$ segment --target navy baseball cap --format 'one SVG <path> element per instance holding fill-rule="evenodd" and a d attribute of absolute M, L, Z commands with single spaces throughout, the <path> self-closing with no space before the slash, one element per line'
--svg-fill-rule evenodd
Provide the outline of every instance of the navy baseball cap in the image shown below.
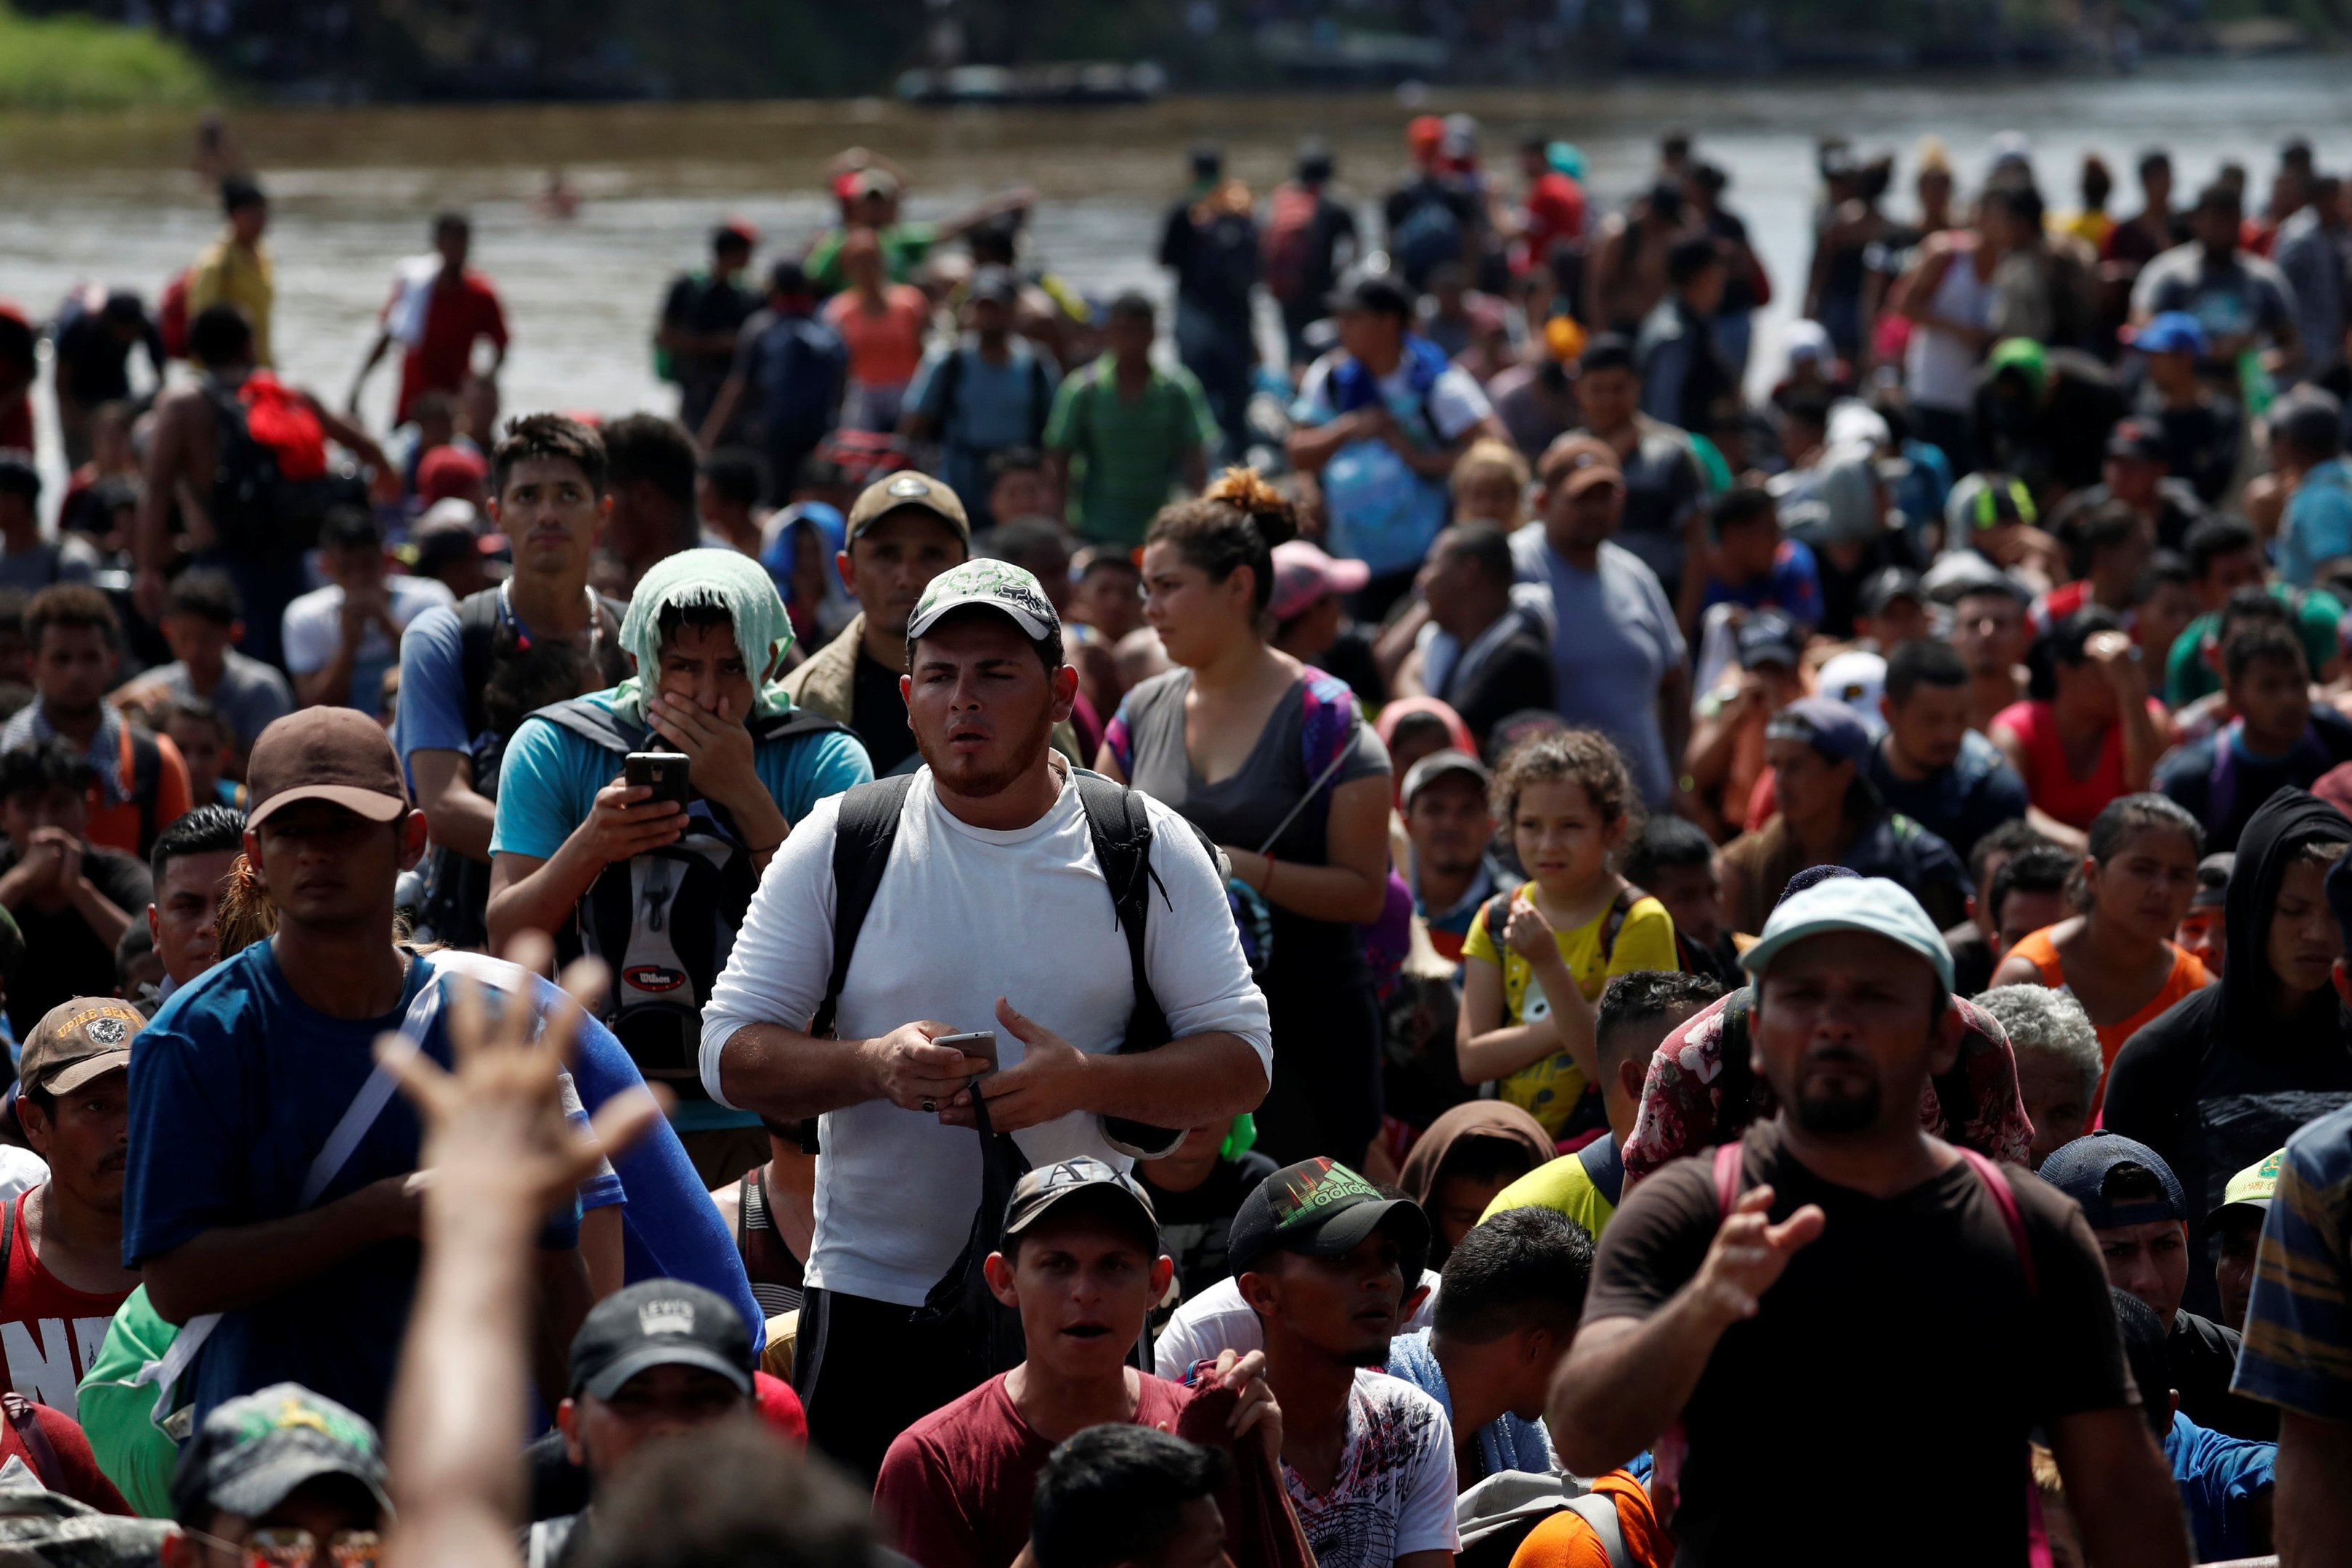
<path fill-rule="evenodd" d="M 2038 1172 L 2042 1179 L 2076 1201 L 2093 1229 L 2105 1229 L 2164 1220 L 2183 1221 L 2189 1215 L 2184 1192 L 2176 1174 L 2155 1150 L 2135 1140 L 2102 1130 L 2070 1142 L 2049 1155 Z M 2160 1198 L 2111 1199 L 2104 1192 L 2115 1169 L 2125 1165 L 2137 1166 L 2156 1176 L 2165 1195 Z"/>
<path fill-rule="evenodd" d="M 1862 762 L 1869 757 L 1873 744 L 1870 733 L 1850 707 L 1833 699 L 1816 695 L 1793 701 L 1769 720 L 1766 728 L 1767 739 L 1792 739 L 1806 742 L 1830 762 Z"/>

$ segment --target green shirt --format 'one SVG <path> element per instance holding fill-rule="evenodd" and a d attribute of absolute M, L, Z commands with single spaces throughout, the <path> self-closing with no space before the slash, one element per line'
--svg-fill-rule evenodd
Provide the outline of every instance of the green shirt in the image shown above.
<path fill-rule="evenodd" d="M 903 222 L 879 231 L 879 244 L 888 280 L 900 283 L 908 282 L 936 243 L 936 227 L 929 223 Z M 826 230 L 815 240 L 803 260 L 804 271 L 823 294 L 831 295 L 840 291 L 848 285 L 839 261 L 847 231 L 837 227 Z"/>
<path fill-rule="evenodd" d="M 2220 612 L 2208 612 L 2192 621 L 2175 642 L 2167 661 L 2165 700 L 2175 710 L 2220 689 L 2221 678 L 2205 658 L 2206 644 L 2218 632 Z M 2339 654 L 2338 626 L 2346 607 L 2332 595 L 2321 590 L 2297 590 L 2275 580 L 2267 586 L 2272 596 L 2290 605 L 2314 679 Z M 2294 596 L 2302 594 L 2299 606 Z"/>
<path fill-rule="evenodd" d="M 173 1517 L 171 1486 L 178 1458 L 177 1442 L 152 1420 L 159 1390 L 151 1384 L 133 1384 L 147 1363 L 162 1360 L 179 1333 L 152 1308 L 143 1285 L 134 1290 L 118 1309 L 78 1391 L 79 1417 L 100 1468 L 140 1516 L 165 1519 Z M 188 1414 L 184 1407 L 173 1410 L 179 1425 L 184 1426 Z"/>
<path fill-rule="evenodd" d="M 1107 354 L 1062 382 L 1043 437 L 1046 447 L 1070 455 L 1076 483 L 1070 503 L 1070 523 L 1087 540 L 1131 546 L 1140 544 L 1150 522 L 1180 480 L 1187 455 L 1213 444 L 1219 435 L 1198 380 L 1181 365 L 1165 371 L 1154 365 L 1142 392 L 1131 399 L 1119 394 L 1112 356 Z"/>

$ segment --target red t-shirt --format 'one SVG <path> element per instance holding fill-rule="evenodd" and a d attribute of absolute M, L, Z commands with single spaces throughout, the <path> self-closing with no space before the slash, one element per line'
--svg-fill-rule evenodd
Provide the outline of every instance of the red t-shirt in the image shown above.
<path fill-rule="evenodd" d="M 1527 260 L 1529 265 L 1548 262 L 1554 244 L 1581 238 L 1587 224 L 1586 196 L 1574 180 L 1554 169 L 1535 180 L 1527 197 Z"/>
<path fill-rule="evenodd" d="M 2096 763 L 2088 778 L 2077 778 L 2071 769 L 2049 701 L 2027 699 L 1998 712 L 1991 722 L 1992 729 L 2008 729 L 2017 737 L 2024 751 L 2024 779 L 2032 804 L 2069 826 L 2085 830 L 2105 806 L 2126 792 L 2121 723 L 2109 726 Z M 2146 706 L 2161 737 L 2170 737 L 2172 724 L 2162 705 L 2151 696 Z"/>
<path fill-rule="evenodd" d="M 1001 1375 L 910 1427 L 893 1442 L 882 1464 L 875 1490 L 875 1516 L 897 1534 L 898 1548 L 923 1568 L 1008 1568 L 1029 1541 L 1034 1491 L 1054 1446 L 1018 1415 Z M 1192 1391 L 1155 1376 L 1139 1374 L 1138 1424 L 1171 1430 Z"/>
<path fill-rule="evenodd" d="M 113 1315 L 131 1291 L 92 1295 L 66 1285 L 42 1266 L 26 1238 L 23 1207 L 29 1192 L 18 1194 L 13 1204 L 6 1270 L 0 1281 L 0 1360 L 5 1360 L 8 1388 L 71 1418 L 78 1416 L 77 1385 L 98 1353 Z"/>
<path fill-rule="evenodd" d="M 420 342 L 409 349 L 404 360 L 395 423 L 406 423 L 414 399 L 426 391 L 457 392 L 468 373 L 473 344 L 485 337 L 503 350 L 509 340 L 499 297 L 487 280 L 470 270 L 464 272 L 457 287 L 432 289 Z"/>

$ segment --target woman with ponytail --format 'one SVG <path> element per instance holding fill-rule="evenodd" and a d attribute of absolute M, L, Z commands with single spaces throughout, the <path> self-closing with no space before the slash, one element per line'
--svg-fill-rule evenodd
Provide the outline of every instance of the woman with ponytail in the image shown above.
<path fill-rule="evenodd" d="M 1379 1021 L 1370 973 L 1355 927 L 1379 920 L 1386 904 L 1390 763 L 1385 748 L 1361 719 L 1347 685 L 1269 646 L 1266 623 L 1275 548 L 1297 532 L 1294 507 L 1253 470 L 1229 468 L 1201 498 L 1162 509 L 1147 534 L 1142 563 L 1147 617 L 1175 668 L 1130 690 L 1108 730 L 1097 767 L 1171 805 L 1223 846 L 1234 875 L 1269 906 L 1271 946 L 1260 980 L 1267 996 L 1275 1040 L 1274 1082 L 1256 1115 L 1260 1146 L 1280 1164 L 1324 1155 L 1351 1165 L 1361 1160 L 1380 1126 Z"/>

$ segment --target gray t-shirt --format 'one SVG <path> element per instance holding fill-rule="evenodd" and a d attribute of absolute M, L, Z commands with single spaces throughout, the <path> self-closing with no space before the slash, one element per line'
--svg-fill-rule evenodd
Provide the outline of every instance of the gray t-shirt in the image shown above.
<path fill-rule="evenodd" d="M 94 548 L 78 534 L 66 533 L 54 539 L 45 540 L 24 552 L 0 552 L 0 589 L 13 589 L 33 593 L 58 582 L 89 582 L 101 562 Z"/>
<path fill-rule="evenodd" d="M 1549 585 L 1552 595 L 1556 627 L 1552 642 L 1557 709 L 1570 724 L 1597 728 L 1620 749 L 1647 805 L 1662 808 L 1671 797 L 1675 769 L 1667 753 L 1658 709 L 1659 688 L 1666 674 L 1687 657 L 1685 644 L 1658 578 L 1638 558 L 1612 542 L 1601 545 L 1595 570 L 1581 570 L 1553 551 L 1538 521 L 1514 531 L 1510 542 L 1520 581 Z"/>
<path fill-rule="evenodd" d="M 1271 852 L 1276 859 L 1311 866 L 1328 863 L 1325 827 L 1328 811 L 1310 805 L 1282 824 L 1310 789 L 1333 753 L 1328 749 L 1311 771 L 1303 747 L 1308 682 L 1318 683 L 1318 700 L 1352 702 L 1342 682 L 1314 671 L 1282 697 L 1240 770 L 1213 784 L 1195 771 L 1184 746 L 1184 704 L 1192 672 L 1181 668 L 1147 680 L 1129 693 L 1114 723 L 1112 744 L 1133 786 L 1173 809 L 1220 844 L 1256 852 L 1281 828 Z M 1331 962 L 1361 964 L 1351 927 L 1307 919 L 1278 909 L 1274 910 L 1276 962 L 1292 973 L 1290 961 L 1327 952 Z M 1355 723 L 1345 758 L 1320 792 L 1324 805 L 1338 784 L 1390 772 L 1387 749 L 1367 724 Z"/>
<path fill-rule="evenodd" d="M 221 678 L 209 698 L 232 731 L 241 750 L 249 752 L 260 732 L 271 722 L 291 711 L 294 703 L 286 679 L 275 667 L 231 650 L 226 653 Z M 176 661 L 140 675 L 135 684 L 142 693 L 157 692 L 167 697 L 195 695 L 185 664 Z"/>

